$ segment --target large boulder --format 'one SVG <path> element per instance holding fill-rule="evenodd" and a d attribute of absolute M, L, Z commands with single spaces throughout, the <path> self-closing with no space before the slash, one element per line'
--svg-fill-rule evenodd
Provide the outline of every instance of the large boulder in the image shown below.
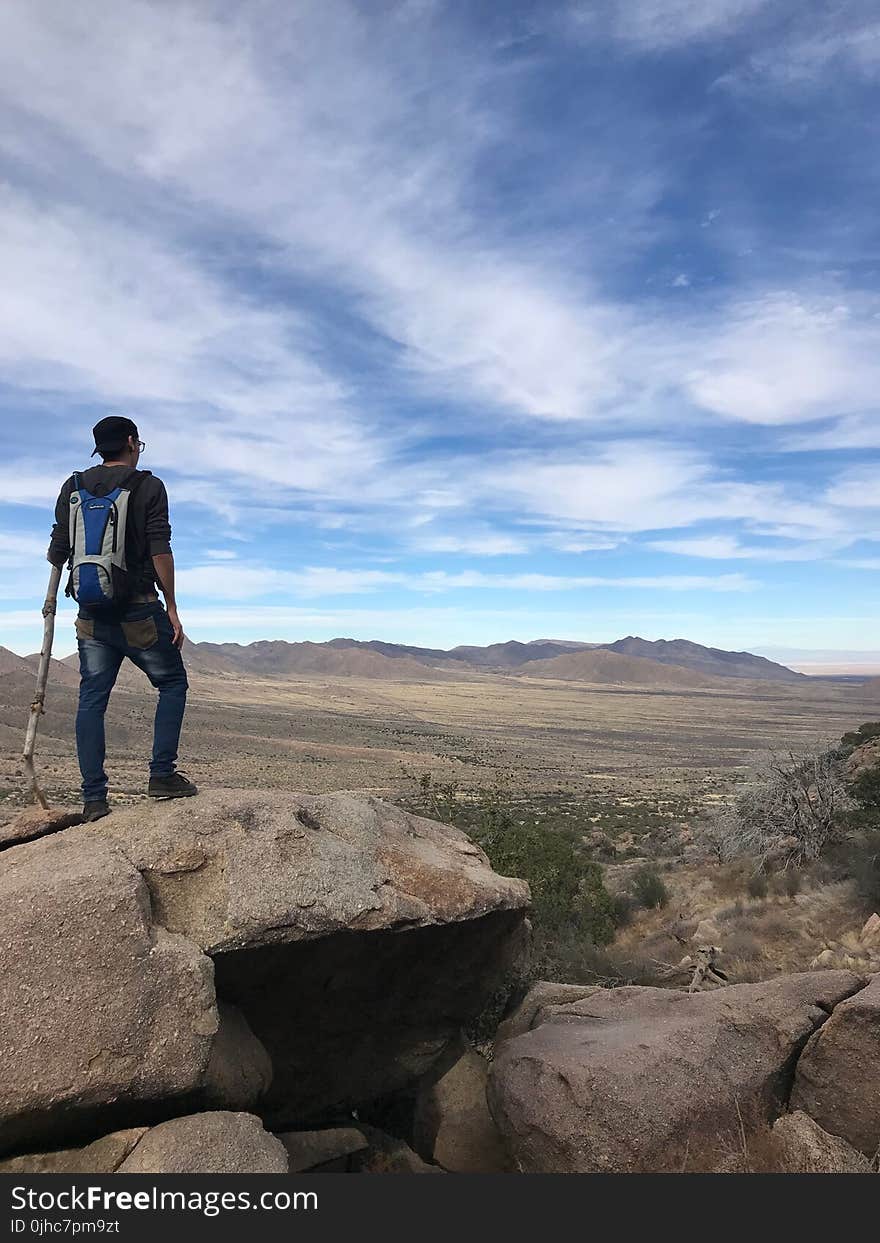
<path fill-rule="evenodd" d="M 115 843 L 144 876 L 150 890 L 156 922 L 195 941 L 207 954 L 218 954 L 308 941 L 342 932 L 382 932 L 462 922 L 505 911 L 521 912 L 529 900 L 526 883 L 494 874 L 483 851 L 458 829 L 407 813 L 381 800 L 350 794 L 311 796 L 287 792 L 216 789 L 187 802 L 168 800 L 151 807 L 131 806 L 95 823 L 91 830 Z"/>
<path fill-rule="evenodd" d="M 489 1084 L 489 1104 L 520 1170 L 531 1172 L 667 1172 L 722 1169 L 732 1150 L 739 1150 L 743 1133 L 762 1128 L 782 1110 L 797 1054 L 834 1005 L 859 990 L 861 979 L 847 972 L 817 972 L 695 994 L 653 988 L 629 987 L 598 991 L 583 999 L 538 1012 L 539 1025 L 497 1047 Z"/>
<path fill-rule="evenodd" d="M 826 1130 L 847 1140 L 849 1144 L 872 1158 L 880 1146 L 880 973 L 872 976 L 867 987 L 835 1008 L 827 1023 L 813 1036 L 799 1059 L 792 1095 L 792 1107 L 806 1112 Z"/>
<path fill-rule="evenodd" d="M 218 995 L 237 1006 L 271 1057 L 274 1078 L 262 1110 L 276 1129 L 285 1129 L 400 1089 L 426 1071 L 520 960 L 525 948 L 528 889 L 524 882 L 495 875 L 484 853 L 459 830 L 406 813 L 380 800 L 345 794 L 309 796 L 294 793 L 218 790 L 188 801 L 169 801 L 148 812 L 136 807 L 117 812 L 93 826 L 100 835 L 113 842 L 145 877 L 157 922 L 194 942 L 214 959 Z"/>
<path fill-rule="evenodd" d="M 108 1131 L 209 1109 L 258 1110 L 279 1129 L 299 1127 L 409 1085 L 428 1070 L 462 1026 L 474 1018 L 526 949 L 528 886 L 495 875 L 484 854 L 457 830 L 354 795 L 311 797 L 275 792 L 220 790 L 188 800 L 123 808 L 98 822 L 71 827 L 0 853 L 0 1044 L 5 1056 L 0 1092 L 0 1153 L 85 1140 Z"/>
<path fill-rule="evenodd" d="M 149 1129 L 117 1169 L 119 1174 L 271 1174 L 288 1172 L 287 1154 L 283 1144 L 274 1136 L 266 1132 L 259 1118 L 246 1113 L 215 1111 L 176 1118 Z"/>
<path fill-rule="evenodd" d="M 149 894 L 141 874 L 109 839 L 82 834 L 82 828 L 69 831 L 5 851 L 0 858 L 0 1046 L 3 1050 L 3 1073 L 0 1077 L 0 1152 L 48 1138 L 63 1140 L 101 1107 L 123 1112 L 144 1103 L 180 1096 L 200 1086 L 218 1027 L 211 961 L 190 939 L 152 924 Z"/>

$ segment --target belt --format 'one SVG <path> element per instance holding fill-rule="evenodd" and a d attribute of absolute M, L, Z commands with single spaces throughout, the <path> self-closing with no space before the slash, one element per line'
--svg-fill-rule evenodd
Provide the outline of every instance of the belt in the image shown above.
<path fill-rule="evenodd" d="M 153 603 L 158 602 L 159 598 L 156 593 L 141 593 L 129 595 L 127 603 L 131 604 L 136 604 Z"/>

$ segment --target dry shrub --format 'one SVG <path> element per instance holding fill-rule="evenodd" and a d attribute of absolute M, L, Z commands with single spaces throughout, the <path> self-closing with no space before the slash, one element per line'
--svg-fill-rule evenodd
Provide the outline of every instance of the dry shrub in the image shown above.
<path fill-rule="evenodd" d="M 756 934 L 763 936 L 764 940 L 774 937 L 781 936 L 791 931 L 791 923 L 789 918 L 779 909 L 771 907 L 760 913 L 755 915 L 752 926 Z"/>
<path fill-rule="evenodd" d="M 783 867 L 803 865 L 818 858 L 828 847 L 841 840 L 846 819 L 857 806 L 858 792 L 848 789 L 844 748 L 817 749 L 797 755 L 793 752 L 771 753 L 752 781 L 738 793 L 733 804 L 720 808 L 701 830 L 699 839 L 705 851 L 721 864 L 741 857 Z M 877 778 L 878 802 L 880 807 L 880 782 Z"/>
<path fill-rule="evenodd" d="M 731 961 L 738 960 L 743 963 L 753 963 L 762 958 L 763 954 L 762 944 L 752 931 L 743 928 L 735 930 L 726 937 L 723 949 L 725 958 Z"/>
<path fill-rule="evenodd" d="M 584 953 L 582 961 L 584 970 L 581 978 L 582 982 L 597 983 L 610 987 L 628 985 L 661 986 L 667 981 L 668 967 L 642 952 L 631 953 L 612 947 L 592 947 Z"/>
<path fill-rule="evenodd" d="M 741 858 L 725 864 L 713 871 L 712 878 L 714 888 L 718 897 L 735 898 L 742 894 L 747 887 L 750 878 L 754 875 L 755 867 L 753 861 Z"/>
<path fill-rule="evenodd" d="M 762 900 L 766 898 L 768 894 L 768 883 L 766 875 L 762 872 L 758 872 L 749 877 L 746 887 L 747 892 L 750 898 L 757 900 Z"/>

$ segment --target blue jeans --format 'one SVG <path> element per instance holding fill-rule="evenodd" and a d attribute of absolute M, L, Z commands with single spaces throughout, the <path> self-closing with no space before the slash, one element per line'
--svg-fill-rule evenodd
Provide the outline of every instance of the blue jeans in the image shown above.
<path fill-rule="evenodd" d="M 76 623 L 81 677 L 76 727 L 76 736 L 84 802 L 106 800 L 108 779 L 104 770 L 105 752 L 105 711 L 123 659 L 127 657 L 145 673 L 159 694 L 155 716 L 151 775 L 164 776 L 174 772 L 185 706 L 188 683 L 180 651 L 173 644 L 173 630 L 162 603 L 132 604 L 119 614 L 110 616 L 81 608 Z"/>

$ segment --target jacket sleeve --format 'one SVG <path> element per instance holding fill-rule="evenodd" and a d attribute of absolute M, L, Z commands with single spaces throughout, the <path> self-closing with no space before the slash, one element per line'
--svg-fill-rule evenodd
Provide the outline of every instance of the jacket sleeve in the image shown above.
<path fill-rule="evenodd" d="M 145 497 L 146 507 L 145 532 L 148 554 L 152 556 L 171 553 L 171 531 L 167 493 L 164 484 L 158 479 L 153 478 Z"/>
<path fill-rule="evenodd" d="M 62 566 L 68 561 L 71 552 L 69 532 L 70 510 L 70 498 L 73 480 L 69 478 L 62 486 L 55 507 L 55 520 L 52 530 L 47 557 L 54 566 Z"/>

